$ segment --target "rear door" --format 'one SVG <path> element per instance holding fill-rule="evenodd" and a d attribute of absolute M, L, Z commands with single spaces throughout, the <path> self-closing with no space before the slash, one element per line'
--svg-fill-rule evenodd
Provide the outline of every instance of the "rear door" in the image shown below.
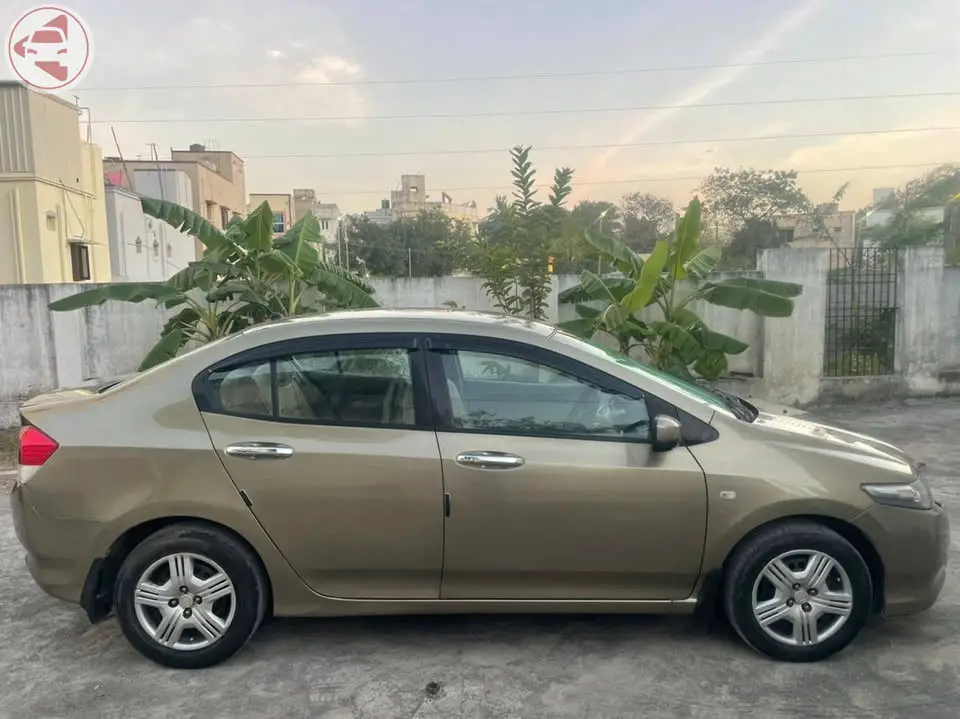
<path fill-rule="evenodd" d="M 684 446 L 661 454 L 651 451 L 649 423 L 656 414 L 676 415 L 676 409 L 644 391 L 586 365 L 527 344 L 479 337 L 447 336 L 430 338 L 429 371 L 450 513 L 446 523 L 442 599 L 604 599 L 669 600 L 689 597 L 700 570 L 706 525 L 707 501 L 704 473 Z"/>
<path fill-rule="evenodd" d="M 437 599 L 442 561 L 443 499 L 441 466 L 427 394 L 423 356 L 413 335 L 369 335 L 314 338 L 260 348 L 219 364 L 197 379 L 198 400 L 216 451 L 237 487 L 249 498 L 252 512 L 297 572 L 312 589 L 327 596 L 351 598 Z"/>

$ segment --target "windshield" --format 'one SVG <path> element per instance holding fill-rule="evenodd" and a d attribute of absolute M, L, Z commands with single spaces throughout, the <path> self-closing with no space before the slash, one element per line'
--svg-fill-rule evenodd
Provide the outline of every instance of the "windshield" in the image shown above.
<path fill-rule="evenodd" d="M 588 352 L 596 356 L 611 359 L 627 369 L 643 376 L 648 379 L 653 379 L 667 385 L 691 398 L 705 403 L 716 409 L 722 410 L 743 420 L 752 422 L 758 414 L 758 410 L 749 403 L 733 394 L 707 385 L 683 380 L 619 352 L 561 331 L 556 331 L 554 338 Z"/>

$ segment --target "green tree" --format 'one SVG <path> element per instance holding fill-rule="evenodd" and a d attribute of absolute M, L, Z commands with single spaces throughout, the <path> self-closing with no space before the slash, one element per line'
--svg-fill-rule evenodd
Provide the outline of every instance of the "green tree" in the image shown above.
<path fill-rule="evenodd" d="M 787 242 L 779 232 L 775 223 L 767 219 L 747 218 L 743 225 L 734 232 L 730 241 L 724 250 L 722 258 L 723 267 L 727 269 L 755 269 L 757 254 L 760 250 L 779 248 L 785 246 Z"/>
<path fill-rule="evenodd" d="M 546 204 L 541 204 L 536 198 L 536 171 L 530 159 L 530 147 L 516 146 L 510 150 L 514 191 L 512 201 L 499 196 L 493 212 L 480 226 L 478 241 L 468 246 L 462 262 L 472 272 L 483 279 L 483 286 L 497 308 L 508 314 L 536 319 L 544 319 L 552 282 L 548 261 L 555 239 L 562 233 L 567 215 L 565 204 L 571 192 L 573 169 L 556 168 Z"/>
<path fill-rule="evenodd" d="M 730 233 L 740 230 L 748 220 L 771 220 L 777 216 L 805 214 L 811 210 L 811 202 L 798 184 L 796 171 L 742 169 L 734 171 L 727 168 L 717 168 L 701 184 L 699 191 L 705 205 L 714 219 Z"/>
<path fill-rule="evenodd" d="M 422 212 L 411 218 L 401 218 L 387 225 L 372 222 L 363 216 L 351 217 L 347 231 L 351 268 L 362 264 L 369 274 L 376 276 L 441 276 L 451 274 L 456 268 L 463 247 L 473 240 L 472 230 L 466 223 L 455 220 L 439 210 Z"/>
<path fill-rule="evenodd" d="M 711 330 L 693 309 L 693 303 L 699 301 L 740 310 L 747 310 L 768 317 L 786 317 L 793 313 L 793 299 L 803 291 L 799 285 L 768 280 L 741 278 L 713 282 L 707 278 L 720 260 L 720 250 L 715 246 L 700 248 L 701 207 L 698 199 L 693 199 L 670 238 L 658 241 L 649 257 L 645 260 L 619 240 L 588 233 L 588 239 L 618 269 L 618 274 L 602 277 L 588 271 L 583 273 L 579 284 L 561 293 L 560 302 L 574 304 L 579 318 L 560 324 L 562 328 L 589 340 L 599 331 L 615 338 L 622 353 L 628 354 L 636 347 L 641 347 L 652 364 L 679 377 L 714 380 L 727 369 L 727 355 L 743 353 L 749 346 L 733 337 Z"/>
<path fill-rule="evenodd" d="M 861 241 L 883 248 L 892 248 L 938 244 L 943 243 L 946 226 L 944 221 L 932 219 L 924 213 L 926 209 L 944 207 L 950 204 L 960 192 L 960 167 L 952 164 L 945 164 L 928 173 L 911 181 L 871 209 L 892 212 L 888 220 L 884 223 L 865 228 L 861 234 Z M 864 218 L 872 212 L 864 210 Z"/>
<path fill-rule="evenodd" d="M 303 217 L 284 236 L 274 239 L 272 229 L 273 212 L 266 201 L 245 218 L 235 217 L 222 232 L 196 213 L 173 203 L 142 197 L 141 202 L 144 212 L 199 240 L 205 248 L 201 259 L 191 263 L 164 283 L 117 283 L 94 288 L 51 303 L 52 311 L 69 311 L 113 301 L 140 302 L 150 300 L 172 314 L 162 330 L 160 339 L 140 364 L 141 371 L 175 357 L 186 346 L 206 343 L 275 317 L 291 316 L 339 308 L 374 307 L 373 288 L 343 269 L 323 262 L 318 247 L 322 246 L 319 222 L 311 213 Z"/>
<path fill-rule="evenodd" d="M 564 221 L 554 236 L 550 252 L 555 258 L 555 273 L 560 274 L 578 273 L 584 269 L 598 266 L 599 253 L 584 238 L 584 231 L 589 228 L 601 234 L 608 234 L 619 237 L 622 232 L 622 224 L 618 207 L 611 202 L 586 200 L 580 202 L 564 217 Z"/>
<path fill-rule="evenodd" d="M 672 232 L 677 216 L 676 208 L 669 199 L 649 193 L 636 192 L 624 196 L 621 200 L 622 228 L 620 236 L 624 243 L 636 252 L 645 253 L 652 251 L 657 241 Z"/>

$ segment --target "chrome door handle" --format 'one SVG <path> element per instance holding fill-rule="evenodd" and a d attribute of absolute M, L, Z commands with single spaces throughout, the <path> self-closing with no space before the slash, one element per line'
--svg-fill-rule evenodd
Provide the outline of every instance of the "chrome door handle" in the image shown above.
<path fill-rule="evenodd" d="M 472 451 L 458 454 L 456 458 L 457 463 L 462 466 L 481 469 L 506 469 L 517 468 L 523 465 L 525 461 L 522 457 L 515 455 L 506 453 L 489 451 Z"/>
<path fill-rule="evenodd" d="M 226 454 L 230 456 L 245 459 L 281 459 L 289 457 L 294 454 L 294 449 L 286 445 L 273 443 L 259 442 L 247 442 L 229 445 L 225 450 Z"/>

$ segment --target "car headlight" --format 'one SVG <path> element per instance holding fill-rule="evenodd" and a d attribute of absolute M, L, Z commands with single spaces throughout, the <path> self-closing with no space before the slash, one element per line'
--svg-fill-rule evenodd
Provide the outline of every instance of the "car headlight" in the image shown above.
<path fill-rule="evenodd" d="M 877 503 L 883 505 L 915 509 L 928 510 L 932 508 L 933 500 L 929 487 L 923 480 L 918 479 L 910 483 L 873 484 L 864 484 L 860 487 Z"/>

